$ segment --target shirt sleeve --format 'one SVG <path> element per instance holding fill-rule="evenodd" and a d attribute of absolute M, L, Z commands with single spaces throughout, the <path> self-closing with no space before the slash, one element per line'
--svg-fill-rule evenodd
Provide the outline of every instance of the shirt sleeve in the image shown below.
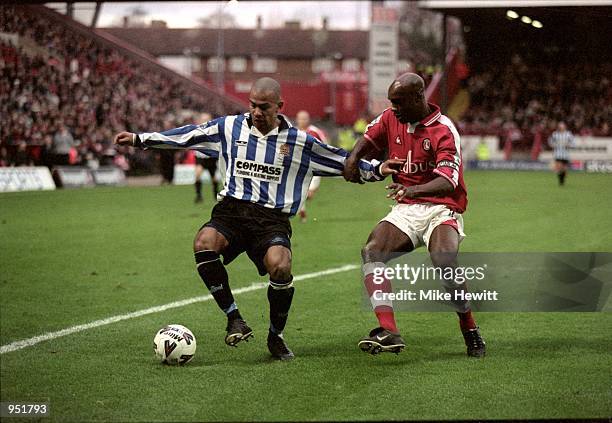
<path fill-rule="evenodd" d="M 461 165 L 461 151 L 459 135 L 454 131 L 449 130 L 436 140 L 432 140 L 432 146 L 435 150 L 436 168 L 432 171 L 436 174 L 445 178 L 456 188 L 459 182 L 459 172 Z"/>
<path fill-rule="evenodd" d="M 309 136 L 309 140 L 313 143 L 310 156 L 310 165 L 314 176 L 341 176 L 343 172 L 345 162 L 349 155 L 345 150 L 325 144 L 313 137 Z M 380 162 L 376 160 L 368 161 L 364 160 L 360 160 L 359 165 L 359 169 L 362 180 L 372 182 L 384 179 L 380 173 Z"/>
<path fill-rule="evenodd" d="M 219 118 L 200 125 L 187 125 L 161 132 L 143 133 L 137 134 L 135 142 L 135 146 L 145 149 L 151 148 L 164 149 L 188 149 L 195 150 L 206 156 L 216 158 L 219 152 L 221 139 L 219 132 L 219 125 L 223 125 L 223 118 Z"/>
<path fill-rule="evenodd" d="M 385 149 L 387 142 L 387 129 L 384 120 L 384 112 L 376 118 L 367 126 L 364 134 L 364 138 L 370 142 L 379 150 Z"/>

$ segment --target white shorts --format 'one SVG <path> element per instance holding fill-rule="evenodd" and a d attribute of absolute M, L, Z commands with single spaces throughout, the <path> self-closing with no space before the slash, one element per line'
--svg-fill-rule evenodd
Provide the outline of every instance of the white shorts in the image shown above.
<path fill-rule="evenodd" d="M 381 220 L 392 224 L 409 236 L 415 248 L 424 245 L 429 247 L 429 240 L 434 229 L 441 224 L 448 224 L 455 228 L 459 235 L 459 243 L 465 238 L 463 220 L 462 215 L 449 209 L 447 206 L 443 205 L 428 203 L 420 204 L 396 204 L 388 215 Z"/>

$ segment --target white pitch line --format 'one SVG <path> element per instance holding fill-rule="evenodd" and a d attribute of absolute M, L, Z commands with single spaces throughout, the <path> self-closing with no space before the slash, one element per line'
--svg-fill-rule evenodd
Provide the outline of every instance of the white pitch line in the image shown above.
<path fill-rule="evenodd" d="M 44 341 L 51 340 L 72 334 L 122 321 L 164 311 L 175 308 L 181 307 L 195 303 L 208 301 L 214 298 L 210 295 L 204 295 L 149 308 L 129 313 L 114 316 L 84 324 L 74 326 L 57 331 L 45 333 L 41 335 L 7 344 L 0 347 L 0 355 L 33 346 Z M 349 264 L 343 266 L 306 274 L 294 276 L 293 281 L 298 281 L 310 279 L 360 268 L 360 266 Z M 236 289 L 232 291 L 234 295 L 266 288 L 269 283 L 254 283 L 249 286 Z"/>

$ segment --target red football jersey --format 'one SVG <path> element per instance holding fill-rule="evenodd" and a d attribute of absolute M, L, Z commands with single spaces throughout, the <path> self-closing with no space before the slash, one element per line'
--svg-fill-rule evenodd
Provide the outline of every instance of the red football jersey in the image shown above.
<path fill-rule="evenodd" d="M 364 137 L 375 145 L 378 150 L 388 148 L 388 157 L 395 159 L 405 159 L 406 162 L 399 174 L 393 176 L 393 181 L 407 186 L 424 184 L 440 176 L 446 178 L 455 188 L 453 192 L 443 197 L 432 197 L 404 198 L 401 203 L 431 203 L 447 205 L 452 210 L 462 213 L 467 209 L 467 193 L 463 177 L 463 171 L 459 133 L 450 119 L 441 113 L 437 105 L 429 103 L 432 113 L 419 122 L 410 124 L 403 124 L 399 122 L 390 108 L 386 110 L 368 125 Z"/>
<path fill-rule="evenodd" d="M 325 143 L 327 143 L 327 137 L 325 131 L 313 125 L 309 125 L 309 126 L 306 131 L 308 134 L 316 138 Z"/>

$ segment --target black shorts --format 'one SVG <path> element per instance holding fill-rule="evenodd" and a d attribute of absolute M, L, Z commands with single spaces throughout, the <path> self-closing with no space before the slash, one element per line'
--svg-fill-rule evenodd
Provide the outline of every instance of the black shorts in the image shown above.
<path fill-rule="evenodd" d="M 203 157 L 196 157 L 196 164 L 201 166 L 205 169 L 207 169 L 213 177 L 214 177 L 217 167 L 217 158 Z"/>
<path fill-rule="evenodd" d="M 292 232 L 288 214 L 246 201 L 237 200 L 229 197 L 225 197 L 213 207 L 210 220 L 201 227 L 213 227 L 228 240 L 229 244 L 225 250 L 221 252 L 226 265 L 233 261 L 237 256 L 246 251 L 252 262 L 257 266 L 258 272 L 262 276 L 267 273 L 263 260 L 268 248 L 275 245 L 281 245 L 291 250 L 290 239 Z"/>
<path fill-rule="evenodd" d="M 558 163 L 561 163 L 567 165 L 569 164 L 569 160 L 565 159 L 556 159 L 554 160 Z"/>

